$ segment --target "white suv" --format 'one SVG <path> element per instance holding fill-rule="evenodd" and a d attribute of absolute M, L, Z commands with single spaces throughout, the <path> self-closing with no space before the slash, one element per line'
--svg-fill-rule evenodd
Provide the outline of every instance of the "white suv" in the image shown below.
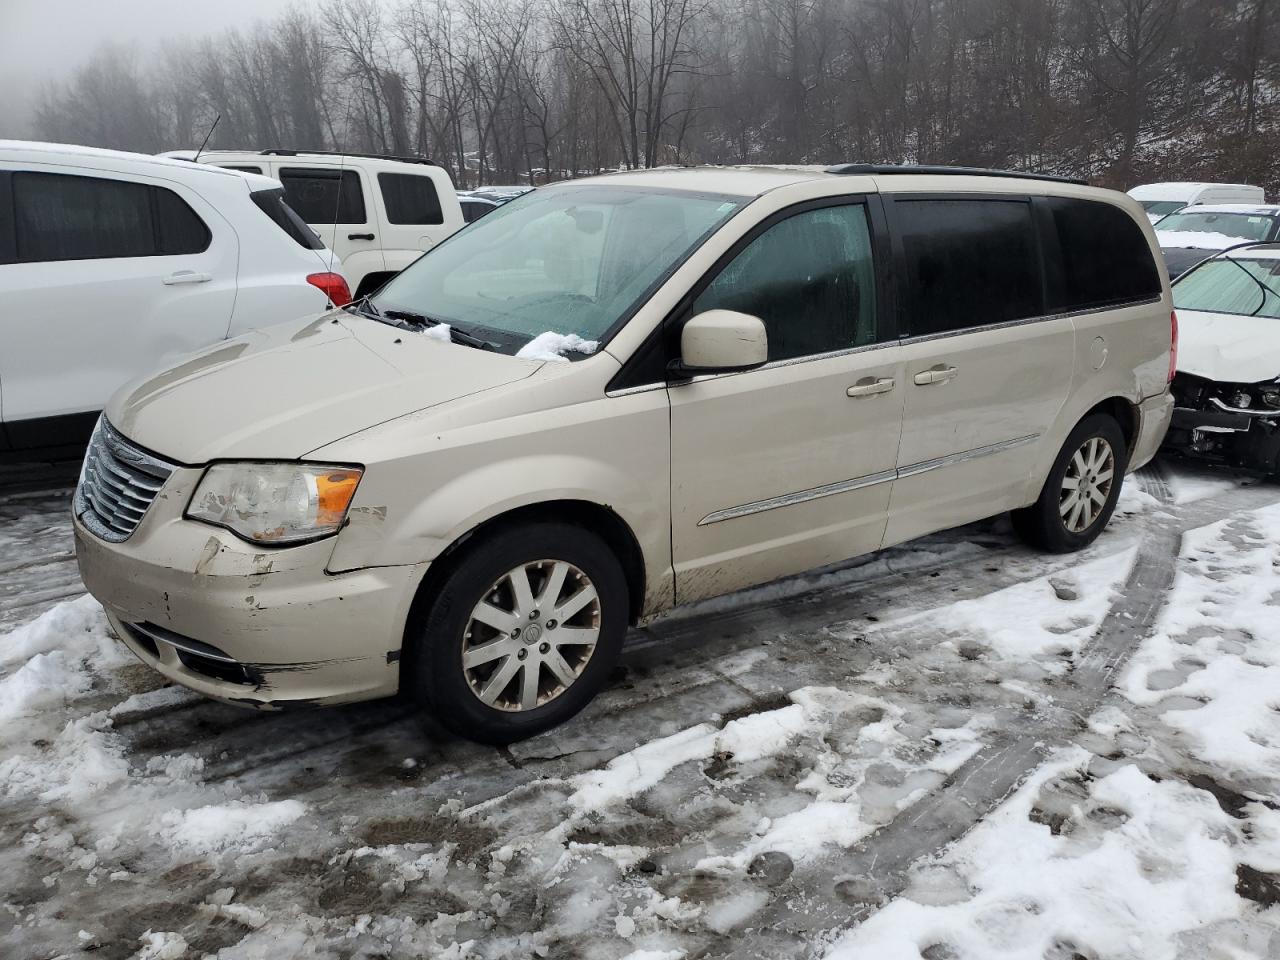
<path fill-rule="evenodd" d="M 146 156 L 67 145 L 0 140 L 0 402 L 0 452 L 49 454 L 84 442 L 106 400 L 122 383 L 179 355 L 261 326 L 313 314 L 350 299 L 340 265 L 283 201 L 280 184 L 270 179 Z"/>
<path fill-rule="evenodd" d="M 1139 205 L 1121 194 L 1056 180 L 850 165 L 826 171 L 709 168 L 625 173 L 544 187 L 457 232 L 363 303 L 238 344 L 236 357 L 213 352 L 120 391 L 107 408 L 74 502 L 80 573 L 125 644 L 167 678 L 231 702 L 268 708 L 385 696 L 403 688 L 463 736 L 498 741 L 524 737 L 573 715 L 607 682 L 629 621 L 1009 510 L 1026 540 L 1052 552 L 1081 549 L 1105 528 L 1126 474 L 1152 457 L 1171 419 L 1172 302 L 1152 230 Z"/>
<path fill-rule="evenodd" d="M 282 150 L 260 151 L 209 151 L 199 154 L 199 162 L 274 177 L 282 182 L 288 202 L 341 258 L 356 299 L 374 291 L 424 253 L 467 223 L 448 172 L 424 159 Z M 192 151 L 174 151 L 167 156 L 193 158 Z"/>

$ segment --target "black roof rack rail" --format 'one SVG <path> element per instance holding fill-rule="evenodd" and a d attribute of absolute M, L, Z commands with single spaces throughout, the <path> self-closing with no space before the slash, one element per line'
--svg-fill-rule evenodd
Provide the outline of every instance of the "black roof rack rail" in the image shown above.
<path fill-rule="evenodd" d="M 859 163 L 845 163 L 827 167 L 824 172 L 841 175 L 893 175 L 898 174 L 978 176 L 1034 180 L 1081 185 L 1088 185 L 1086 180 L 1049 174 L 946 165 L 906 165 Z"/>
<path fill-rule="evenodd" d="M 346 152 L 327 150 L 296 150 L 277 148 L 261 150 L 261 155 L 282 156 L 306 156 L 310 155 L 331 156 L 346 156 L 360 158 L 386 160 L 398 162 L 428 165 L 437 165 L 431 159 L 423 157 L 413 157 L 348 151 Z"/>

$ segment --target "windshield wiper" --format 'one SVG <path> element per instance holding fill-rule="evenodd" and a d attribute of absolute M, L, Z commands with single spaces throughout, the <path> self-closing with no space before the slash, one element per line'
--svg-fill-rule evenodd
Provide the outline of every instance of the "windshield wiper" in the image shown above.
<path fill-rule="evenodd" d="M 1280 294 L 1259 278 L 1255 276 L 1242 264 L 1238 260 L 1228 257 L 1223 259 L 1225 259 L 1232 263 L 1248 276 L 1263 292 L 1261 301 L 1257 308 L 1248 315 L 1252 316 L 1256 316 L 1266 305 L 1268 293 L 1280 299 Z"/>
<path fill-rule="evenodd" d="M 383 317 L 398 321 L 412 328 L 426 328 L 441 325 L 443 321 L 416 312 L 397 309 L 390 309 L 382 313 Z M 497 348 L 496 344 L 466 332 L 451 324 L 444 324 L 448 327 L 450 338 L 453 342 L 483 350 L 491 351 Z"/>
<path fill-rule="evenodd" d="M 373 302 L 370 295 L 365 296 L 344 305 L 342 309 L 349 311 L 353 311 L 359 314 L 382 322 L 386 322 L 385 316 L 381 313 Z"/>

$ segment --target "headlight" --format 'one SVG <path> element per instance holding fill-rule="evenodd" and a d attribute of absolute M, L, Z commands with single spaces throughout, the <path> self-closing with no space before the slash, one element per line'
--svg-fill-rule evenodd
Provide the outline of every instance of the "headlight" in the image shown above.
<path fill-rule="evenodd" d="M 242 538 L 256 543 L 289 544 L 313 540 L 333 533 L 341 528 L 363 470 L 356 467 L 301 463 L 216 463 L 208 467 L 200 481 L 185 514 L 189 518 L 224 527 Z"/>

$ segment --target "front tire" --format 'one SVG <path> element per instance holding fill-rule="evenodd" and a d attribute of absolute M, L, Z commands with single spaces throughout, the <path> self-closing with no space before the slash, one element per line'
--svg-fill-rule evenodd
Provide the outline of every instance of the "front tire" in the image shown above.
<path fill-rule="evenodd" d="M 406 669 L 409 688 L 448 729 L 462 737 L 484 743 L 503 744 L 526 738 L 566 721 L 582 709 L 603 686 L 620 653 L 628 616 L 628 586 L 619 561 L 602 539 L 582 528 L 560 523 L 532 523 L 496 533 L 469 550 L 440 586 L 425 617 L 409 639 L 411 650 Z"/>
<path fill-rule="evenodd" d="M 1094 414 L 1081 421 L 1069 435 L 1051 469 L 1037 501 L 1028 507 L 1013 511 L 1011 515 L 1015 532 L 1029 545 L 1054 553 L 1074 552 L 1091 544 L 1109 522 L 1119 496 L 1128 459 L 1128 451 L 1120 426 L 1107 414 Z"/>

